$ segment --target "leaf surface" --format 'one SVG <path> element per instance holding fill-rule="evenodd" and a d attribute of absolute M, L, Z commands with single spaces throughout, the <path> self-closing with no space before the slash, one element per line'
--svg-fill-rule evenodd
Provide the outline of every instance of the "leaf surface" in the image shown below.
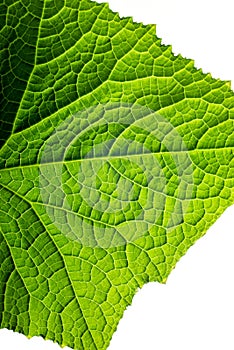
<path fill-rule="evenodd" d="M 229 205 L 233 204 L 234 194 L 234 96 L 228 82 L 217 80 L 195 68 L 193 61 L 172 54 L 171 47 L 162 45 L 155 33 L 155 26 L 132 23 L 132 18 L 121 18 L 110 10 L 107 4 L 98 4 L 89 0 L 46 1 L 42 0 L 3 1 L 0 5 L 1 94 L 0 207 L 0 327 L 14 330 L 29 336 L 39 335 L 75 349 L 106 349 L 121 317 L 139 287 L 150 281 L 165 282 L 176 263 L 196 240 L 201 237 Z"/>

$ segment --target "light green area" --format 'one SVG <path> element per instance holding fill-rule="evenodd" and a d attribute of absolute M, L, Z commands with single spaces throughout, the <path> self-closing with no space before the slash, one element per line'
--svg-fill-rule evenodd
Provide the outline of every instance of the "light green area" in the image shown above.
<path fill-rule="evenodd" d="M 234 200 L 234 95 L 228 83 L 215 79 L 194 68 L 193 61 L 172 54 L 171 47 L 162 45 L 160 39 L 155 36 L 155 26 L 134 23 L 130 17 L 121 19 L 104 4 L 98 4 L 89 0 L 0 0 L 1 131 L 0 172 L 0 326 L 32 336 L 39 335 L 75 349 L 96 350 L 106 349 L 124 311 L 139 287 L 150 281 L 164 282 L 179 259 L 197 239 L 201 237 L 222 213 Z M 101 111 L 119 105 L 119 116 L 101 123 Z M 138 108 L 137 118 L 125 113 L 127 108 Z M 116 239 L 116 232 L 120 226 L 122 239 Z M 144 112 L 153 113 L 150 122 Z M 81 117 L 83 111 L 89 112 L 86 117 Z"/>

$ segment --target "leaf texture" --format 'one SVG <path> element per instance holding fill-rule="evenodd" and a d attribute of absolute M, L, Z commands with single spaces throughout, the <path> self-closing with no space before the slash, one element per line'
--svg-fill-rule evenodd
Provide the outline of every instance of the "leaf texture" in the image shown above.
<path fill-rule="evenodd" d="M 227 82 L 216 80 L 194 67 L 194 61 L 173 54 L 170 46 L 164 46 L 155 34 L 155 26 L 134 23 L 131 18 L 121 18 L 105 4 L 98 4 L 89 0 L 7 0 L 0 3 L 1 100 L 0 201 L 0 327 L 11 329 L 31 337 L 37 335 L 75 349 L 106 349 L 122 315 L 139 287 L 150 281 L 165 282 L 176 263 L 194 242 L 203 235 L 234 199 L 234 95 Z"/>

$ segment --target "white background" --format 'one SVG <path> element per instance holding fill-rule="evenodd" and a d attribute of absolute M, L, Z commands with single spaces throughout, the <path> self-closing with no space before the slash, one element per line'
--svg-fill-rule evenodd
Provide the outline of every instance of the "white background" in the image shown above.
<path fill-rule="evenodd" d="M 133 305 L 127 309 L 108 350 L 208 350 L 234 350 L 234 239 L 234 206 L 227 210 L 206 235 L 196 243 L 180 261 L 170 276 L 166 285 L 151 282 L 138 292 L 133 301 Z M 234 0 L 199 0 L 195 1 L 181 0 L 109 0 L 112 9 L 120 12 L 121 16 L 131 15 L 137 21 L 147 23 L 157 23 L 157 35 L 163 39 L 163 43 L 173 45 L 174 53 L 195 59 L 195 64 L 205 72 L 211 72 L 214 77 L 232 81 L 234 87 L 234 56 L 233 43 L 234 25 L 232 4 Z M 40 338 L 34 338 L 30 340 L 23 336 L 6 330 L 0 330 L 0 348 L 4 350 L 60 350 L 59 346 L 49 341 L 45 341 Z"/>

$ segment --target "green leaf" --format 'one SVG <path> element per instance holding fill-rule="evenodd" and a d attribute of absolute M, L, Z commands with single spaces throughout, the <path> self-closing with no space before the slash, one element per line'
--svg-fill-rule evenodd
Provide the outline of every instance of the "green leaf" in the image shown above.
<path fill-rule="evenodd" d="M 228 206 L 234 202 L 234 95 L 228 83 L 217 80 L 195 68 L 193 61 L 172 54 L 171 47 L 162 45 L 155 33 L 155 26 L 132 23 L 132 18 L 121 18 L 110 10 L 107 4 L 98 4 L 89 0 L 45 0 L 4 1 L 0 5 L 1 98 L 0 203 L 0 328 L 8 328 L 29 336 L 38 335 L 75 349 L 106 349 L 121 317 L 139 287 L 150 281 L 165 283 L 176 263 L 194 242 L 203 235 Z"/>

